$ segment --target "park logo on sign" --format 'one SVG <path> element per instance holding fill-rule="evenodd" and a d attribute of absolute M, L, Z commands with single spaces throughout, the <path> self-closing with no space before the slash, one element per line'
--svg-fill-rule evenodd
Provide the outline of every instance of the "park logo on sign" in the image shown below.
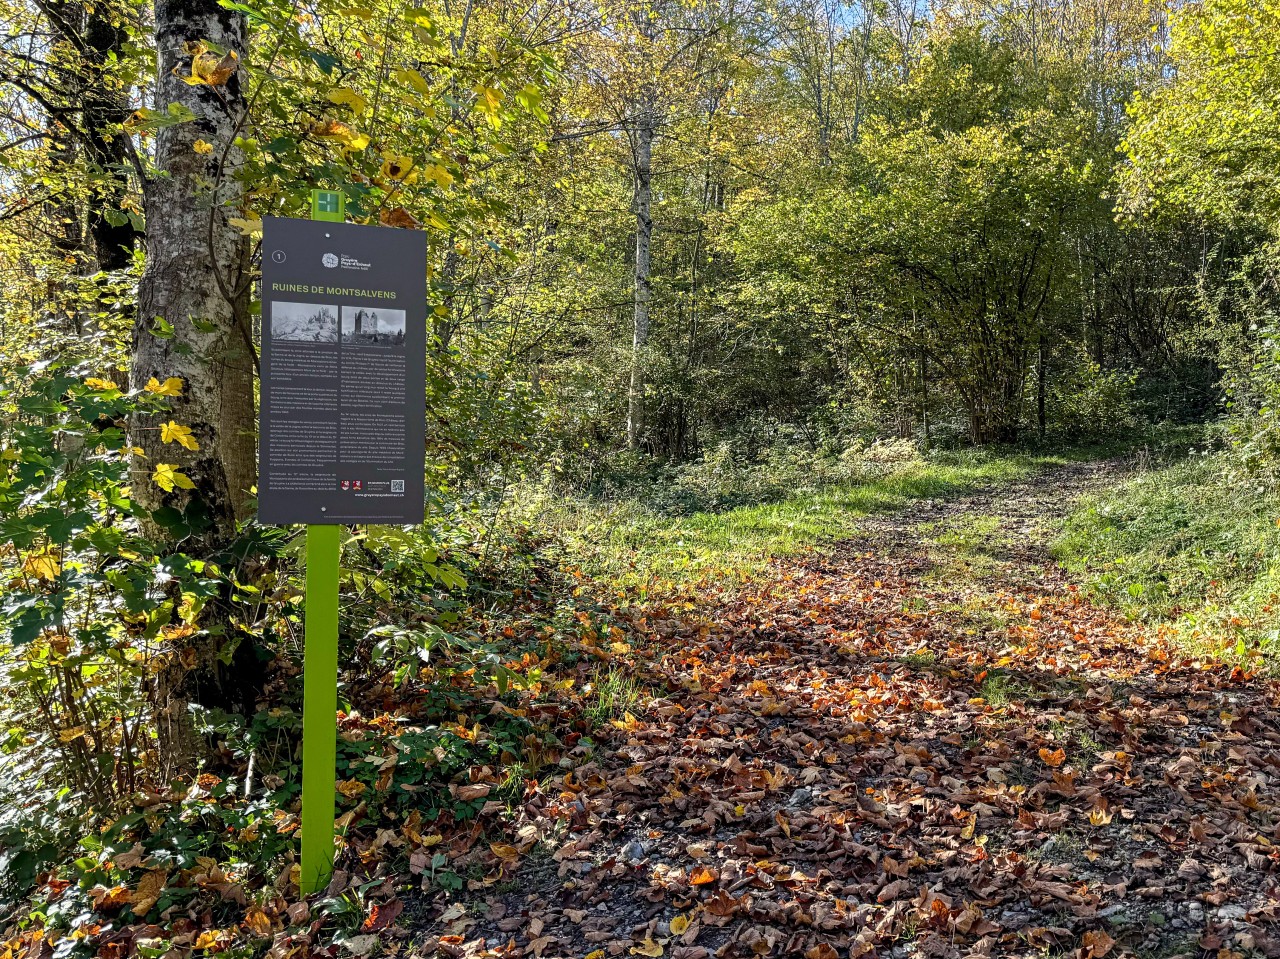
<path fill-rule="evenodd" d="M 322 263 L 327 268 L 336 268 L 339 263 L 339 258 L 336 254 L 330 253 L 325 253 L 322 257 Z"/>

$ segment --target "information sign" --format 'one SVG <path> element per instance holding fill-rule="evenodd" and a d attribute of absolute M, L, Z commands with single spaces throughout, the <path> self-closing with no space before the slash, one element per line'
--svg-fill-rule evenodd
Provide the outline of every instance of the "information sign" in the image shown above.
<path fill-rule="evenodd" d="M 421 231 L 286 218 L 263 218 L 262 332 L 259 465 L 259 520 L 271 524 L 422 523 L 424 516 L 426 237 Z"/>

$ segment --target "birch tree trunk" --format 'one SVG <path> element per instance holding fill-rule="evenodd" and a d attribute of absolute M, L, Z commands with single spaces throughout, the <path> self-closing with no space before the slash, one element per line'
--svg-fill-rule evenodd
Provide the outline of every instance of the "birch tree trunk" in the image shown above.
<path fill-rule="evenodd" d="M 155 35 L 158 60 L 157 112 L 163 115 L 173 103 L 191 110 L 196 120 L 163 128 L 157 135 L 156 165 L 160 173 L 145 184 L 146 258 L 133 334 L 131 376 L 133 388 L 175 377 L 181 381 L 181 394 L 171 398 L 170 414 L 137 418 L 131 425 L 132 442 L 145 452 L 148 471 L 160 463 L 173 464 L 193 481 L 195 489 L 166 492 L 142 475 L 133 484 L 136 499 L 150 511 L 167 505 L 183 511 L 198 502 L 208 516 L 203 542 L 214 548 L 234 538 L 236 520 L 245 518 L 248 499 L 256 478 L 253 381 L 255 361 L 250 334 L 248 288 L 243 276 L 248 251 L 246 238 L 227 223 L 236 213 L 238 151 L 229 147 L 245 114 L 245 101 L 239 75 L 233 72 L 223 85 L 188 85 L 181 77 L 191 73 L 190 44 L 204 40 L 213 47 L 243 55 L 247 41 L 243 15 L 220 7 L 216 0 L 156 0 Z M 168 418 L 190 427 L 199 446 L 196 452 L 161 442 L 159 427 Z M 214 145 L 213 152 L 199 153 L 193 147 L 198 138 Z M 157 325 L 173 333 L 156 336 Z"/>
<path fill-rule="evenodd" d="M 255 359 L 248 316 L 247 241 L 227 220 L 238 213 L 236 173 L 242 157 L 231 145 L 246 112 L 245 96 L 236 72 L 214 84 L 188 85 L 181 76 L 191 76 L 192 46 L 196 41 L 243 56 L 247 37 L 243 15 L 220 7 L 216 0 L 155 0 L 155 36 L 158 61 L 157 112 L 163 115 L 173 103 L 194 112 L 195 120 L 163 128 L 156 139 L 157 173 L 145 184 L 146 258 L 132 340 L 131 386 L 177 378 L 182 386 L 166 414 L 136 417 L 130 424 L 132 442 L 146 454 L 132 485 L 135 500 L 151 512 L 166 506 L 183 512 L 199 530 L 180 548 L 201 557 L 215 554 L 236 536 L 236 521 L 245 517 L 250 490 L 255 483 L 254 382 Z M 158 655 L 150 694 L 162 760 L 167 775 L 187 770 L 202 751 L 189 704 L 196 703 L 242 713 L 252 710 L 260 677 L 250 645 L 225 626 L 225 608 L 215 601 L 202 615 L 203 632 Z M 161 463 L 172 464 L 192 481 L 194 489 L 163 491 L 149 475 Z M 161 440 L 160 425 L 169 419 L 190 427 L 199 447 L 194 452 Z M 195 152 L 197 138 L 215 146 L 212 152 Z M 150 534 L 164 537 L 162 524 L 151 523 Z"/>
<path fill-rule="evenodd" d="M 645 383 L 644 355 L 651 329 L 650 303 L 651 299 L 651 252 L 653 229 L 652 206 L 652 150 L 656 127 L 651 98 L 647 98 L 634 130 L 634 198 L 636 225 L 634 268 L 633 339 L 628 399 L 627 442 L 630 448 L 636 448 L 642 440 L 645 420 Z"/>

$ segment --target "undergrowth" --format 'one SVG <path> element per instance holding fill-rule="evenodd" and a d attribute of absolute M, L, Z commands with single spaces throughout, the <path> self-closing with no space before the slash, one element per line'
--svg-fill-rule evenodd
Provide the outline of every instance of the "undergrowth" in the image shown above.
<path fill-rule="evenodd" d="M 1107 493 L 1083 501 L 1066 523 L 1054 550 L 1056 557 L 1098 598 L 1119 607 L 1135 619 L 1164 624 L 1192 651 L 1229 654 L 1248 659 L 1273 659 L 1280 650 L 1280 618 L 1275 611 L 1280 592 L 1280 490 L 1241 469 L 1233 450 L 1203 453 L 1161 462 Z"/>

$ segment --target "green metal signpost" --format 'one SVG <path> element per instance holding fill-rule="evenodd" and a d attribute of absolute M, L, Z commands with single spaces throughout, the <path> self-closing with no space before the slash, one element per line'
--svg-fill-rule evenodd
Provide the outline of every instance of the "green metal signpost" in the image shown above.
<path fill-rule="evenodd" d="M 305 564 L 306 568 L 301 856 L 300 890 L 305 896 L 327 887 L 333 868 L 336 777 L 336 740 L 339 571 L 342 526 L 330 524 L 307 525 Z M 345 197 L 337 191 L 312 190 L 312 220 L 343 222 L 345 215 Z"/>
<path fill-rule="evenodd" d="M 262 327 L 258 513 L 261 522 L 282 525 L 305 524 L 305 623 L 300 890 L 307 895 L 326 889 L 334 868 L 335 840 L 340 551 L 345 526 L 364 523 L 418 525 L 424 520 L 426 304 L 426 235 L 419 231 L 345 223 L 345 197 L 338 191 L 312 190 L 311 218 L 263 217 Z"/>

